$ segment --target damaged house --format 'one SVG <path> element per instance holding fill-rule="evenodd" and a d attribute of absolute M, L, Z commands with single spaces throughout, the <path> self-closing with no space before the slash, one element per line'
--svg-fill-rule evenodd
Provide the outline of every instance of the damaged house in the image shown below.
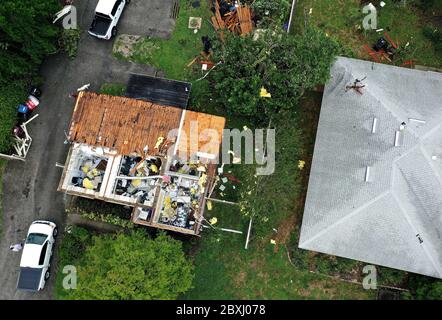
<path fill-rule="evenodd" d="M 224 118 L 132 98 L 112 96 L 81 91 L 77 99 L 72 118 L 68 135 L 71 145 L 58 190 L 71 195 L 101 200 L 127 206 L 133 207 L 132 222 L 137 224 L 194 235 L 198 235 L 204 218 L 205 198 L 215 179 L 218 155 L 225 123 Z"/>

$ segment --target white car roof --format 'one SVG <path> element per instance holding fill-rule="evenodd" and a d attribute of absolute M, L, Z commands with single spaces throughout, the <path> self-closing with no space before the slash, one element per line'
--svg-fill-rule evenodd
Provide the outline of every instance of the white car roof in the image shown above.
<path fill-rule="evenodd" d="M 39 233 L 47 235 L 51 235 L 53 231 L 53 229 L 50 225 L 41 223 L 32 223 L 30 227 L 28 233 L 28 234 L 33 233 Z"/>
<path fill-rule="evenodd" d="M 39 267 L 39 262 L 41 251 L 43 246 L 42 245 L 30 244 L 25 244 L 22 255 L 20 263 L 20 267 L 29 267 L 34 268 L 41 267 L 40 265 Z"/>
<path fill-rule="evenodd" d="M 96 8 L 96 12 L 107 15 L 110 15 L 113 8 L 116 2 L 116 0 L 99 0 L 99 1 Z"/>

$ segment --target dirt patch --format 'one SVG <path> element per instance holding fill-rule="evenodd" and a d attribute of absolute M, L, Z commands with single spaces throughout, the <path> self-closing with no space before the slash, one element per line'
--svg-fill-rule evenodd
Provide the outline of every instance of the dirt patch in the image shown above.
<path fill-rule="evenodd" d="M 118 36 L 116 40 L 115 41 L 113 51 L 114 53 L 120 55 L 125 58 L 130 58 L 132 55 L 134 51 L 134 45 L 141 41 L 141 36 L 123 34 L 123 35 Z"/>

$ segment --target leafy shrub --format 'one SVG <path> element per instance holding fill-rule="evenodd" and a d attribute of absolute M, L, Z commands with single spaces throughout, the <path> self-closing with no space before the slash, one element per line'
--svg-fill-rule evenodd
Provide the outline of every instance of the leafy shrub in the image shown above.
<path fill-rule="evenodd" d="M 75 264 L 82 256 L 86 247 L 91 241 L 91 235 L 88 230 L 75 226 L 68 226 L 67 229 L 63 239 L 62 239 L 59 250 L 60 264 L 62 266 L 69 264 Z"/>
<path fill-rule="evenodd" d="M 87 248 L 80 264 L 77 269 L 78 279 L 78 285 L 77 290 L 68 290 L 66 298 L 71 299 L 113 300 L 166 299 L 176 299 L 179 294 L 187 291 L 191 286 L 193 279 L 193 266 L 185 257 L 181 243 L 161 233 L 156 239 L 149 239 L 143 232 L 135 231 L 128 234 L 106 235 L 94 236 L 92 245 Z"/>
<path fill-rule="evenodd" d="M 13 127 L 17 120 L 17 108 L 20 102 L 24 101 L 26 97 L 26 91 L 23 84 L 19 83 L 14 83 L 4 86 L 0 86 L 0 152 L 8 153 L 13 144 L 13 140 L 11 132 Z"/>
<path fill-rule="evenodd" d="M 114 204 L 106 202 L 93 200 L 82 198 L 77 198 L 75 204 L 70 208 L 66 209 L 67 214 L 73 213 L 78 214 L 85 218 L 93 221 L 104 222 L 125 228 L 133 228 L 134 226 L 130 219 L 132 210 L 119 205 Z"/>
<path fill-rule="evenodd" d="M 72 59 L 76 57 L 78 50 L 78 45 L 81 35 L 81 30 L 79 29 L 63 29 L 59 41 L 60 49 L 64 52 Z"/>
<path fill-rule="evenodd" d="M 410 294 L 405 297 L 409 299 L 428 300 L 442 300 L 442 280 L 436 279 L 415 274 L 410 274 L 409 281 Z"/>
<path fill-rule="evenodd" d="M 442 53 L 442 31 L 439 29 L 428 25 L 423 28 L 423 34 L 432 42 L 434 47 L 437 52 Z"/>
<path fill-rule="evenodd" d="M 260 27 L 264 25 L 264 26 L 271 23 L 271 21 L 284 22 L 288 19 L 290 11 L 291 6 L 291 2 L 287 0 L 254 0 L 251 6 L 255 14 L 262 23 L 260 23 Z"/>
<path fill-rule="evenodd" d="M 58 29 L 52 23 L 53 16 L 60 8 L 60 4 L 58 0 L 2 0 L 0 7 L 0 30 L 2 46 L 3 49 L 0 55 L 0 84 L 8 84 L 9 82 L 28 78 L 34 75 L 37 71 L 45 55 L 56 52 L 55 41 L 58 35 Z"/>

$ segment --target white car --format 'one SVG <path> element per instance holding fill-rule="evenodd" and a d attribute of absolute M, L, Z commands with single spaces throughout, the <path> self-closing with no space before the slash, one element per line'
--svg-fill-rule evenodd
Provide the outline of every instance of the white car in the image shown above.
<path fill-rule="evenodd" d="M 95 10 L 95 16 L 91 26 L 89 30 L 89 34 L 98 38 L 108 40 L 117 35 L 117 25 L 120 18 L 125 7 L 131 0 L 99 0 L 99 1 Z"/>
<path fill-rule="evenodd" d="M 29 228 L 20 263 L 20 272 L 17 284 L 17 290 L 35 291 L 39 291 L 43 289 L 50 275 L 49 269 L 50 267 L 50 261 L 53 251 L 53 247 L 58 231 L 55 223 L 47 221 L 42 221 L 38 220 L 33 222 Z"/>

